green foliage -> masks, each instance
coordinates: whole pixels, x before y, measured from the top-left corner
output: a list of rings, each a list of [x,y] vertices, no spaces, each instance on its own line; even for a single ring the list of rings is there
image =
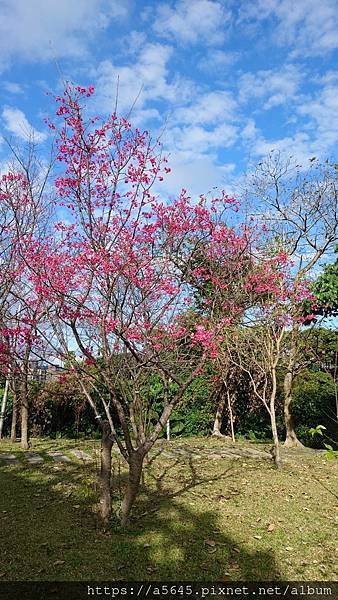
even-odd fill
[[[254,410],[249,411],[246,413],[239,413],[236,422],[237,435],[235,437],[239,439],[248,439],[252,441],[266,441],[271,440],[271,425],[269,416],[266,410],[262,405],[258,405]],[[283,432],[282,419],[280,418],[277,424],[281,436]]]
[[[215,407],[212,397],[213,395],[213,385],[210,379],[210,375],[207,370],[197,377],[187,389],[181,402],[171,415],[171,431],[172,437],[182,436],[203,435],[209,435],[212,429]]]
[[[333,448],[331,444],[324,442],[323,444],[326,450],[324,454],[324,456],[330,460],[334,459],[338,459],[338,451]],[[326,427],[322,425],[317,425],[316,427],[310,428],[308,432],[312,437],[319,436],[323,436],[328,437],[327,435],[323,433],[326,429]]]
[[[337,439],[337,428],[335,410],[335,385],[331,376],[327,373],[320,371],[314,371],[307,369],[296,378],[293,394],[294,400],[294,414],[295,420],[298,425],[297,432],[302,442],[308,445],[316,447],[323,447],[323,431],[325,430],[330,438]],[[322,424],[314,428],[313,424],[318,422]]]
[[[313,286],[313,294],[315,295],[317,307],[315,310],[315,314],[325,316],[338,316],[338,257],[333,264],[326,264],[323,271],[319,276]],[[312,302],[306,301],[304,305],[305,314],[313,313]],[[338,244],[335,249],[335,253],[338,254]]]
[[[334,450],[332,446],[329,444],[324,443],[324,445],[326,449],[325,456],[330,460],[334,459],[338,460],[338,450]]]
[[[97,431],[97,427],[91,410],[73,378],[68,376],[68,378],[51,380],[44,384],[40,384],[36,382],[29,382],[30,416],[31,431],[33,435],[48,435],[52,437],[77,437],[80,431],[88,435],[94,435]]]
[[[336,419],[334,372],[334,365],[336,350],[336,333],[331,330],[322,328],[315,328],[303,332],[300,342],[302,359],[310,365],[296,377],[293,392],[293,403],[297,434],[300,440],[307,445],[323,448],[326,441],[336,451],[337,428]],[[69,375],[60,379],[48,381],[45,385],[29,382],[31,432],[35,435],[43,435],[63,437],[101,436],[91,409],[87,404],[73,376]],[[211,433],[216,410],[218,385],[214,378],[215,374],[212,364],[207,364],[204,370],[191,384],[185,392],[181,402],[172,413],[170,420],[171,437],[206,436]],[[236,396],[233,408],[235,424],[235,434],[238,439],[248,439],[252,442],[271,440],[271,427],[268,413],[259,401],[253,406],[249,383],[243,374],[239,374],[234,379]],[[160,376],[154,372],[145,378],[139,389],[140,396],[148,410],[146,417],[150,431],[157,421],[163,409],[166,393],[171,397],[176,393],[179,383],[170,383],[167,391]],[[276,403],[277,425],[280,438],[284,438],[283,409],[283,385],[284,369],[282,365],[278,373],[277,399]],[[9,396],[6,412],[5,427],[5,435],[9,434],[12,404],[12,400]],[[222,432],[230,434],[226,407],[225,406]],[[288,336],[286,336],[285,351],[287,357]],[[167,435],[165,429],[161,435]]]
[[[314,287],[314,292],[318,302],[322,314],[329,315],[338,315],[338,257],[333,264],[327,264],[324,269],[324,272],[319,277]],[[334,251],[338,254],[338,245]]]
[[[311,436],[314,437],[314,435],[319,435],[323,436],[323,430],[326,430],[326,427],[322,425],[318,425],[314,428],[310,428],[309,431],[308,431]]]

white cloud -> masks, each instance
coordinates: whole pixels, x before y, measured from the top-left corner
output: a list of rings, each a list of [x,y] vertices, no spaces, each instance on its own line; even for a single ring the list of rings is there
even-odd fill
[[[295,99],[304,75],[296,65],[289,64],[278,70],[261,70],[255,73],[245,73],[239,80],[240,99],[245,102],[249,100],[253,97],[265,100],[262,107],[267,110],[273,107],[284,104],[292,99]]]
[[[324,87],[321,92],[312,98],[307,98],[306,102],[298,107],[298,113],[303,116],[308,117],[310,121],[308,127],[314,131],[317,141],[317,152],[323,153],[330,152],[338,141],[338,122],[337,118],[338,110],[338,85],[331,84]]]
[[[16,108],[9,107],[5,107],[2,112],[2,116],[6,130],[17,137],[25,141],[29,141],[31,140],[39,143],[45,141],[47,137],[45,133],[40,132],[31,125],[22,111]]]
[[[108,3],[104,0],[0,0],[0,67],[6,68],[14,57],[28,62],[49,60],[55,58],[71,56],[81,58],[86,54],[88,43],[97,32],[107,27],[112,19],[127,15],[129,0],[115,0]]]
[[[240,118],[237,102],[231,93],[223,90],[217,90],[204,93],[198,89],[195,97],[184,105],[176,108],[168,121],[168,128],[165,134],[166,145],[175,152],[184,153],[192,159],[200,158],[207,153],[230,147],[234,144],[238,136],[238,125]]]
[[[227,148],[232,146],[236,141],[238,133],[238,129],[233,125],[225,123],[208,129],[194,124],[188,126],[178,127],[173,127],[168,133],[166,137],[169,147],[177,151],[185,152],[190,158],[194,158],[208,152],[222,148]]]
[[[259,130],[256,127],[256,125],[254,119],[250,118],[249,118],[241,132],[241,136],[243,140],[247,141],[249,140],[253,140],[257,138],[259,134]]]
[[[263,136],[259,136],[255,141],[252,147],[253,153],[257,156],[265,156],[273,150],[279,150],[283,156],[292,156],[299,164],[305,164],[311,156],[316,155],[318,148],[316,150],[316,141],[310,138],[309,134],[302,132],[296,132],[295,134],[283,138],[267,140]]]
[[[168,63],[172,54],[172,50],[170,46],[157,43],[148,43],[141,50],[133,63],[119,65],[107,60],[100,63],[98,67],[92,75],[96,77],[97,94],[96,98],[97,106],[103,111],[112,112],[115,102],[118,82],[118,109],[120,113],[128,112],[135,102],[132,119],[134,124],[137,120],[144,121],[150,108],[146,104],[150,102],[154,103],[160,100],[165,100],[169,111],[171,105],[177,102],[183,103],[187,99],[191,97],[193,85],[188,81],[180,77],[170,77]],[[156,108],[151,106],[151,112],[147,115],[153,117],[160,116]]]
[[[121,42],[122,51],[130,57],[137,55],[141,50],[143,46],[147,43],[147,34],[143,31],[139,31],[133,30],[128,32],[128,35],[124,36]]]
[[[180,42],[187,44],[203,43],[207,45],[222,43],[225,36],[225,28],[229,26],[231,15],[229,11],[225,10],[223,3],[212,0],[178,0],[173,7],[168,4],[160,4],[157,9],[157,14],[153,26],[154,31],[159,35],[166,37],[173,38]]]
[[[213,48],[207,50],[207,51],[198,63],[198,68],[202,71],[209,73],[224,73],[224,71],[228,71],[231,66],[240,58],[240,53],[231,51],[226,51]]]
[[[330,159],[335,151],[338,140],[338,123],[337,119],[338,109],[338,84],[332,71],[322,76],[321,81],[328,81],[327,85],[312,94],[303,95],[295,98],[293,118],[288,121],[288,129],[292,131],[285,137],[270,138],[257,128],[254,121],[251,117],[240,134],[246,145],[247,154],[260,157],[268,154],[271,150],[276,149],[286,156],[293,156],[299,164],[306,165],[310,157],[315,156],[322,160]],[[293,125],[293,132],[289,126]]]
[[[175,116],[179,122],[185,123],[204,124],[214,124],[222,121],[237,120],[237,103],[229,92],[215,90],[202,95],[198,95],[198,99],[187,107],[176,110]]]
[[[318,82],[325,85],[334,83],[338,82],[338,71],[336,70],[330,70],[325,73],[325,74],[315,80]]]
[[[295,55],[307,56],[324,54],[338,47],[338,31],[337,4],[336,0],[297,0],[258,0],[250,3],[242,2],[241,15],[242,19],[251,22],[259,22],[269,18],[275,21],[273,29],[273,41],[281,45],[287,45],[293,47]]]
[[[176,151],[170,158],[169,162],[172,169],[171,173],[167,175],[158,190],[162,195],[177,196],[182,187],[188,190],[189,194],[196,197],[202,194],[206,194],[210,192],[216,193],[216,188],[225,189],[229,196],[235,193],[232,182],[235,165],[231,163],[219,165],[216,161],[216,157],[212,155],[197,155],[192,157],[190,152],[188,153]]]
[[[12,94],[23,94],[24,92],[22,85],[19,84],[19,83],[7,81],[2,82],[2,84],[4,90]]]

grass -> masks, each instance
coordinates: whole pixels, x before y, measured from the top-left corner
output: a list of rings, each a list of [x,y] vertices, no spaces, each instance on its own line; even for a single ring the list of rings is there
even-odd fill
[[[170,443],[161,442],[161,446],[210,448],[211,456],[170,458],[160,454],[157,446],[145,469],[142,491],[137,501],[130,526],[126,531],[119,528],[118,509],[126,474],[124,463],[118,454],[114,454],[113,468],[114,488],[114,517],[108,531],[104,532],[98,528],[94,507],[97,500],[95,464],[85,465],[73,457],[72,463],[56,464],[45,453],[51,450],[61,450],[67,454],[73,447],[92,453],[99,448],[99,441],[32,440],[32,450],[40,452],[47,460],[42,466],[0,466],[0,578],[7,581],[24,580],[127,580],[205,580],[335,580],[335,564],[336,554],[333,533],[337,502],[334,488],[337,472],[337,464],[326,459],[321,452],[284,453],[284,468],[278,472],[268,460],[212,458],[211,448],[222,447],[226,441],[194,438]],[[23,460],[20,446],[1,441],[0,452],[11,452]],[[244,442],[238,442],[238,447],[249,446]]]

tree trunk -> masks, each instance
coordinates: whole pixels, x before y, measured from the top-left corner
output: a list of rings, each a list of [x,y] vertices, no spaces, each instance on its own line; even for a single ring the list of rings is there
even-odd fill
[[[293,416],[291,411],[292,397],[292,393],[293,375],[291,371],[288,371],[285,376],[284,381],[284,417],[286,432],[286,438],[284,443],[284,447],[288,448],[303,447],[302,443],[298,439],[295,430]]]
[[[21,446],[23,450],[28,450],[29,446],[28,439],[28,423],[29,415],[28,396],[28,392],[27,379],[24,375],[24,380],[22,384],[21,393]]]
[[[121,522],[122,526],[126,526],[128,524],[130,512],[136,498],[138,494],[139,490],[144,458],[144,454],[141,454],[136,451],[131,456],[129,460],[129,473],[127,485],[122,503],[121,512]]]
[[[7,377],[6,381],[2,400],[0,416],[0,439],[2,438],[2,434],[6,407],[8,397],[9,385],[9,380]]]
[[[297,361],[298,347],[298,340],[300,333],[299,324],[295,323],[291,332],[290,352],[287,369],[284,379],[284,417],[286,433],[286,438],[284,444],[285,448],[301,447],[303,446],[298,439],[296,434],[292,412],[292,390],[294,377],[295,367]]]
[[[16,438],[17,418],[17,402],[18,398],[17,397],[17,392],[16,385],[14,382],[12,387],[13,399],[12,415],[11,430],[11,442],[14,443],[16,442]]]
[[[112,502],[111,493],[111,466],[112,461],[111,456],[111,452],[113,444],[109,422],[105,421],[102,425],[101,450],[99,485],[100,494],[99,505],[99,511],[100,519],[105,526],[111,517]]]
[[[235,443],[234,423],[234,421],[232,407],[231,397],[228,388],[227,390],[228,409],[229,417],[230,421],[231,433],[232,442]]]
[[[283,328],[277,339],[276,344],[276,354],[275,359],[272,363],[272,368],[271,372],[272,380],[272,388],[270,397],[269,408],[273,441],[272,455],[274,460],[275,465],[277,469],[281,468],[280,450],[278,436],[276,420],[275,407],[275,403],[277,391],[277,373],[276,371],[280,356],[280,346],[284,332]]]
[[[270,415],[273,443],[272,456],[277,469],[281,468],[280,450],[277,430],[276,421],[274,401],[270,403]]]
[[[215,419],[214,422],[212,435],[215,436],[220,437],[224,437],[221,433],[222,419],[226,400],[223,388],[223,386],[219,393],[219,397],[218,402]]]

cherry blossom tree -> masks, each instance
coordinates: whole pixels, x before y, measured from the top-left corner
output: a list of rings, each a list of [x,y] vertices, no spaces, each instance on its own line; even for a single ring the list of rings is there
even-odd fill
[[[51,165],[41,167],[33,143],[29,143],[25,154],[20,154],[18,150],[9,144],[13,159],[9,166],[8,172],[2,175],[0,179],[0,368],[12,390],[14,400],[11,439],[16,439],[17,397],[20,396],[21,412],[21,440],[23,448],[28,448],[28,396],[27,385],[30,356],[34,342],[37,316],[39,311],[29,305],[28,299],[29,295],[24,281],[26,268],[25,252],[32,239],[38,239],[47,226],[50,210],[44,193]]]
[[[57,131],[57,158],[60,168],[56,182],[60,219],[53,234],[43,240],[34,240],[27,246],[26,260],[30,268],[29,280],[38,306],[44,305],[49,324],[48,337],[59,357],[71,366],[102,430],[100,517],[106,522],[111,513],[111,448],[114,441],[128,464],[129,476],[121,509],[122,524],[126,524],[139,489],[144,459],[157,439],[175,407],[207,360],[216,358],[224,331],[245,308],[223,294],[225,288],[245,284],[250,258],[250,228],[239,225],[233,217],[238,208],[238,203],[223,192],[216,198],[201,197],[195,202],[184,189],[177,198],[168,203],[155,193],[169,168],[158,141],[153,142],[149,134],[132,128],[129,122],[113,113],[106,121],[86,113],[86,101],[94,92],[94,88],[68,87],[62,96],[56,98],[57,112],[61,125],[49,122],[50,129]],[[155,372],[161,377],[165,391],[162,411],[155,423],[149,418],[152,400],[144,391],[144,382]],[[203,296],[197,318],[189,319],[194,292],[208,283],[212,283],[214,298]],[[257,293],[260,273],[256,272]]]

